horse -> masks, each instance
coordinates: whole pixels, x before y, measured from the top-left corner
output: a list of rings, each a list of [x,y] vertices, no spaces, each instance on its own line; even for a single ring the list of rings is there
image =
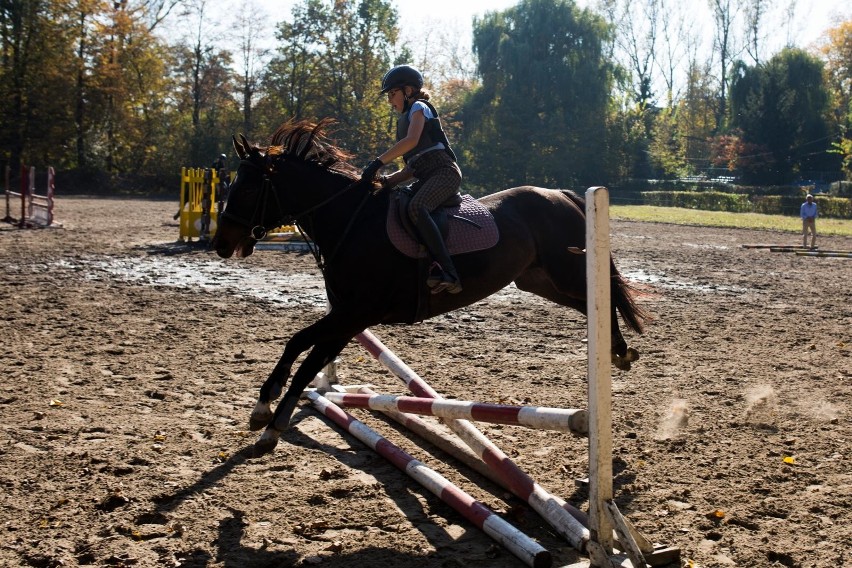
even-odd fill
[[[453,258],[463,284],[462,292],[429,295],[420,261],[401,254],[392,244],[385,226],[391,194],[377,182],[360,180],[360,171],[350,163],[353,156],[330,140],[328,130],[333,121],[326,119],[317,122],[288,120],[277,129],[266,148],[249,143],[242,133],[232,141],[240,162],[211,246],[221,258],[248,257],[269,228],[295,223],[316,247],[312,249],[324,279],[330,307],[325,315],[293,335],[286,344],[282,355],[261,387],[257,404],[250,415],[250,430],[266,429],[255,445],[256,455],[272,451],[289,424],[301,395],[320,370],[333,361],[351,339],[366,328],[380,324],[407,324],[417,321],[417,302],[428,302],[427,318],[447,313],[486,298],[514,282],[517,288],[586,314],[585,201],[572,191],[522,186],[493,193],[478,200],[492,215],[499,230],[499,240],[493,247]],[[646,315],[634,300],[635,291],[617,270],[611,257],[612,331],[612,364],[625,371],[639,357],[638,350],[628,346],[619,329],[617,311],[629,329],[641,334]],[[281,395],[297,357],[309,350],[273,414],[270,404]]]

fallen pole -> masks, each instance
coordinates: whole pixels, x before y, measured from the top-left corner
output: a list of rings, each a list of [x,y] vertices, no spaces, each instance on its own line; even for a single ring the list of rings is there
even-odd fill
[[[798,245],[767,244],[742,244],[740,248],[749,249],[804,249],[809,248]]]
[[[552,564],[552,557],[548,551],[442,476],[376,432],[341,409],[327,398],[313,390],[305,394],[315,408],[342,428],[392,463],[396,467],[414,479],[519,558],[526,564],[535,568],[549,568]]]
[[[852,258],[852,251],[796,251],[796,256],[826,257],[847,258]]]
[[[773,246],[769,248],[770,252],[796,253],[800,251],[805,251],[816,250],[809,247],[797,246]]]
[[[516,406],[420,397],[399,396],[375,394],[331,393],[325,395],[332,402],[345,407],[366,408],[379,411],[393,411],[423,415],[435,416],[447,419],[459,419],[511,425],[525,426],[530,428],[568,432],[581,436],[588,434],[588,415],[585,410],[524,406]]]
[[[584,551],[590,537],[589,529],[585,527],[564,508],[566,502],[559,497],[549,493],[531,478],[471,423],[466,420],[451,419],[447,421],[447,426],[452,430],[472,449],[474,453],[500,476],[504,485],[514,494],[525,501],[563,537],[577,550]],[[376,359],[396,376],[403,381],[416,396],[440,399],[440,395],[373,335],[368,329],[356,336],[356,340]]]

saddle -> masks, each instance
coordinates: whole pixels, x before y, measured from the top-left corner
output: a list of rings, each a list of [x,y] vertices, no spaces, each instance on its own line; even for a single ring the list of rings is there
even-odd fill
[[[487,249],[497,244],[499,240],[499,231],[492,215],[482,204],[468,194],[463,195],[456,193],[430,214],[441,232],[450,255],[454,255]],[[392,190],[386,223],[388,236],[395,247],[403,254],[412,258],[425,258],[428,254],[418,240],[416,231],[407,214],[408,204],[414,195],[408,187]]]

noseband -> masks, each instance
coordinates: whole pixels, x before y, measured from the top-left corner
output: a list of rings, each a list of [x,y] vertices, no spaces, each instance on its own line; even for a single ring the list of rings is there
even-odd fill
[[[240,165],[250,167],[259,170],[263,173],[263,180],[261,186],[260,195],[251,218],[247,219],[229,212],[226,207],[222,214],[223,218],[249,228],[251,236],[254,240],[259,241],[266,237],[269,229],[263,225],[263,221],[266,216],[266,207],[270,196],[273,196],[278,215],[276,218],[279,219],[272,227],[283,225],[288,216],[282,214],[281,204],[275,191],[267,170],[249,160],[244,159],[240,161]]]

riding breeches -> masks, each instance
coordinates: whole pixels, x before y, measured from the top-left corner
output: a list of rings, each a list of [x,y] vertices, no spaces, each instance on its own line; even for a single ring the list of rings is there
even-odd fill
[[[435,150],[426,153],[416,159],[412,165],[413,172],[418,181],[413,184],[412,188],[415,192],[408,207],[408,215],[416,225],[420,215],[427,215],[458,192],[462,177],[460,169],[453,159],[444,150]]]

